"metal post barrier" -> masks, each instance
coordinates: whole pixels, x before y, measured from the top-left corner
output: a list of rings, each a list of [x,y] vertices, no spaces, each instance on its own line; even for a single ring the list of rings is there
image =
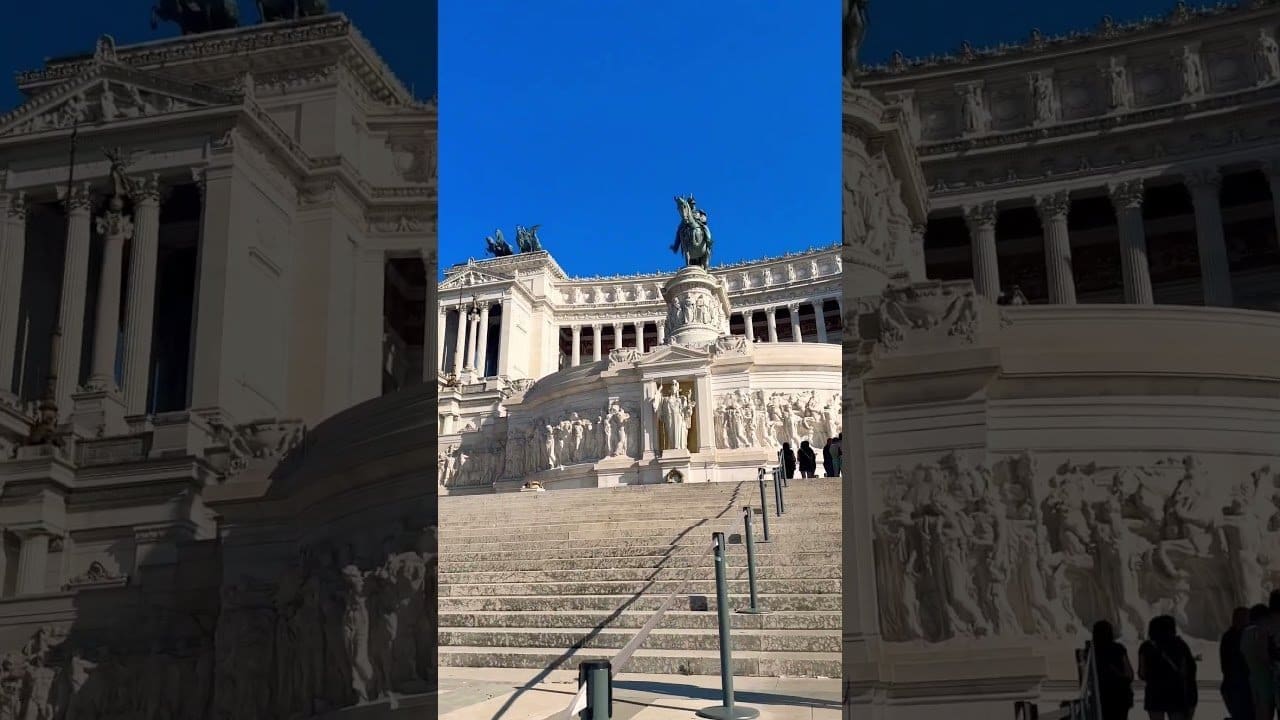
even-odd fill
[[[586,685],[586,704],[579,714],[579,720],[612,720],[612,704],[611,663],[606,660],[591,660],[582,662],[579,667],[579,686]]]
[[[765,483],[765,476],[766,472],[764,468],[760,468],[758,472],[758,480],[762,512],[763,534],[763,540],[760,542],[770,542]]]
[[[755,546],[753,534],[752,511],[751,506],[745,506],[743,510],[744,524],[744,541],[747,553],[749,592],[750,606],[737,612],[745,614],[768,614],[759,608],[756,578]]]
[[[785,467],[780,467],[775,473],[775,488],[777,511],[778,516],[784,515],[785,511],[784,489],[785,485]]]
[[[713,720],[751,720],[760,716],[759,710],[754,708],[734,705],[732,650],[729,619],[725,535],[721,532],[713,533],[715,565],[722,691],[723,705],[698,710],[696,716]]]

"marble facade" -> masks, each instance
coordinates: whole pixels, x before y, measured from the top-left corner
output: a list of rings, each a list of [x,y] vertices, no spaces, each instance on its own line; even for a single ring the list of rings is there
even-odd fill
[[[439,472],[441,493],[493,492],[527,487],[588,487],[655,482],[753,479],[759,466],[774,461],[782,441],[822,443],[840,431],[839,343],[842,337],[841,256],[833,247],[712,269],[686,268],[677,273],[570,279],[546,252],[530,252],[453,266],[441,284],[440,409]],[[688,417],[678,439],[663,439],[682,412]]]
[[[846,717],[990,717],[1012,712],[1012,700],[1037,700],[1046,712],[1076,691],[1074,657],[1096,619],[1113,621],[1132,653],[1153,614],[1170,614],[1201,655],[1201,713],[1217,702],[1216,644],[1234,606],[1259,602],[1280,582],[1280,484],[1276,449],[1280,278],[1277,195],[1268,158],[1277,153],[1274,36],[1280,9],[1272,3],[1194,10],[1179,2],[1167,17],[1132,24],[1104,19],[1096,30],[987,49],[964,46],[953,56],[866,66],[845,80],[846,267],[865,268],[860,276],[847,273],[844,372],[846,477],[844,646]],[[919,264],[895,275],[866,270],[894,252]],[[897,238],[899,250],[884,250],[884,237]]]
[[[362,705],[387,717],[402,696],[426,696],[434,679],[434,495],[424,492],[423,437],[436,429],[425,409],[433,374],[426,308],[435,304],[435,105],[414,99],[345,15],[331,14],[121,46],[105,35],[90,52],[59,58],[17,76],[26,101],[0,117],[0,590],[0,718],[239,718],[310,717]]]

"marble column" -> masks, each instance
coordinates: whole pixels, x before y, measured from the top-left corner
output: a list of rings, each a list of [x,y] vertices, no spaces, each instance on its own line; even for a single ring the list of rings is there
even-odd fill
[[[581,364],[581,351],[580,347],[581,339],[581,324],[574,324],[572,328],[571,366],[575,367]]]
[[[73,188],[67,201],[68,215],[65,258],[58,320],[61,336],[56,373],[56,394],[60,417],[67,418],[72,408],[71,395],[78,390],[88,282],[88,266],[92,231],[91,216],[91,195],[89,182]]]
[[[601,347],[602,339],[602,325],[597,323],[592,325],[593,333],[593,362],[599,362],[602,357]]]
[[[770,343],[774,343],[778,342],[778,336],[776,322],[776,308],[771,307],[766,309],[767,322],[768,328],[768,339]]]
[[[0,395],[13,391],[15,368],[18,361],[19,327],[21,322],[20,309],[25,253],[27,205],[24,192],[13,194],[0,194]]]
[[[792,304],[788,306],[793,341],[798,343],[803,342],[803,337],[800,325],[799,304]]]
[[[754,317],[754,310],[748,310],[743,313],[745,334],[749,342],[754,342],[755,340],[753,323]]]
[[[480,314],[477,308],[473,306],[468,311],[469,326],[470,332],[468,343],[467,367],[468,366],[479,375],[480,370],[476,365],[476,361],[479,353],[480,339]]]
[[[614,342],[611,349],[619,349],[623,347],[623,331],[624,325],[621,323],[616,323],[613,325],[614,337]]]
[[[1185,181],[1190,192],[1194,208],[1204,302],[1206,306],[1230,307],[1233,301],[1228,253],[1225,241],[1220,201],[1221,175],[1216,168],[1196,168],[1186,172]]]
[[[502,300],[500,304],[500,312],[497,374],[501,376],[510,376],[511,372],[509,367],[510,359],[510,341],[514,311],[514,304],[509,300]]]
[[[636,347],[641,354],[646,353],[645,342],[645,337],[646,323],[642,322],[638,322],[634,324],[636,331]]]
[[[119,322],[121,295],[123,283],[123,257],[125,241],[133,237],[133,220],[124,213],[124,198],[112,197],[107,210],[96,221],[97,230],[103,237],[103,244],[96,316],[93,335],[94,341],[89,386],[97,390],[116,391],[119,387],[116,377],[116,359],[120,333]]]
[[[1108,188],[1109,195],[1117,214],[1125,298],[1126,303],[1148,305],[1153,304],[1153,297],[1145,237],[1145,228],[1142,213],[1142,205],[1144,197],[1144,187],[1141,178],[1126,181],[1109,183]]]
[[[437,342],[438,347],[437,354],[437,367],[444,367],[445,351],[445,335],[447,324],[448,311],[442,306],[438,308],[437,317],[438,321]],[[424,378],[424,380],[434,380],[434,378]]]
[[[1280,158],[1277,158],[1269,160],[1264,168],[1267,176],[1271,195],[1273,209],[1273,220],[1276,230],[1276,242],[1280,246]]]
[[[478,375],[485,378],[488,374],[487,367],[489,336],[490,309],[491,303],[486,301],[482,306],[478,323],[478,334],[477,341],[478,351],[476,363]]]
[[[386,309],[385,305],[386,255],[382,249],[356,249],[352,258],[354,295],[350,371],[350,402],[354,404],[381,396],[387,357]]]
[[[31,595],[45,592],[49,541],[51,535],[41,530],[27,530],[19,533],[20,541],[19,561],[16,594],[21,595]]]
[[[979,293],[993,302],[1000,298],[1000,285],[998,259],[995,234],[998,212],[995,200],[964,207],[965,220],[970,232],[972,259],[975,283]]]
[[[465,353],[465,341],[467,330],[466,326],[467,322],[466,314],[462,305],[457,305],[453,310],[456,316],[456,331],[454,353],[452,360],[452,374],[460,374],[464,366],[463,363],[463,357]]]
[[[659,319],[657,322],[657,341],[659,345],[663,344],[665,341],[665,320]]]
[[[145,415],[151,368],[151,349],[155,303],[160,201],[159,175],[153,173],[150,178],[140,180],[137,184],[138,192],[135,199],[135,223],[133,239],[130,250],[130,263],[125,322],[123,388],[127,416]]]
[[[1072,267],[1068,222],[1068,216],[1071,204],[1069,191],[1063,190],[1036,196],[1035,200],[1042,227],[1048,286],[1049,302],[1055,304],[1076,304],[1076,295]]]
[[[818,343],[828,343],[828,337],[825,316],[825,301],[820,300],[812,303],[815,315],[817,334]]]

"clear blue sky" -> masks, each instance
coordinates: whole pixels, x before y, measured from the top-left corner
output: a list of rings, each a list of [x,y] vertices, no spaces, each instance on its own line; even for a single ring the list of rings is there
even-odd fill
[[[484,238],[499,226],[514,246],[514,226],[540,224],[541,241],[570,275],[653,271],[678,267],[679,257],[668,251],[679,220],[673,196],[692,192],[707,210],[715,239],[714,264],[837,243],[841,235],[839,0],[660,0],[621,3],[615,0],[488,1],[447,0],[441,5],[440,214],[440,267],[484,255]]]
[[[1033,27],[1048,35],[1062,34],[1072,30],[1089,30],[1095,27],[1104,15],[1111,15],[1118,24],[1148,16],[1162,16],[1173,8],[1175,0],[1073,0],[1069,2],[1036,3],[1019,0],[977,0],[968,2],[952,0],[869,0],[869,30],[859,59],[873,65],[887,61],[894,50],[901,50],[908,58],[955,51],[965,39],[976,47],[1025,40]],[[1191,0],[1189,4],[1195,6],[1201,4]]]
[[[60,0],[56,2],[16,2],[0,27],[0,67],[10,72],[0,84],[0,112],[7,112],[23,99],[12,80],[12,72],[40,68],[45,58],[93,51],[95,40],[102,34],[111,34],[119,44],[129,44],[179,35],[177,24],[163,23],[154,31],[150,28],[150,10],[154,0]],[[412,88],[420,99],[428,99],[436,93],[436,0],[330,0],[331,9],[347,14],[405,85]],[[239,0],[242,25],[257,22],[256,1]]]

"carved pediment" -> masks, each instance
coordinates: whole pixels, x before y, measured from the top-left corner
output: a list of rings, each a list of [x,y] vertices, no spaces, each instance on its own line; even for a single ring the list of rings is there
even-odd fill
[[[439,290],[446,290],[488,284],[507,282],[510,278],[505,278],[478,270],[474,267],[469,267],[461,272],[448,278],[439,286]]]
[[[225,91],[176,82],[144,72],[113,64],[98,64],[80,75],[28,101],[14,110],[0,117],[0,137],[65,129],[77,124],[93,125],[188,111],[193,109],[239,103],[242,96]]]

